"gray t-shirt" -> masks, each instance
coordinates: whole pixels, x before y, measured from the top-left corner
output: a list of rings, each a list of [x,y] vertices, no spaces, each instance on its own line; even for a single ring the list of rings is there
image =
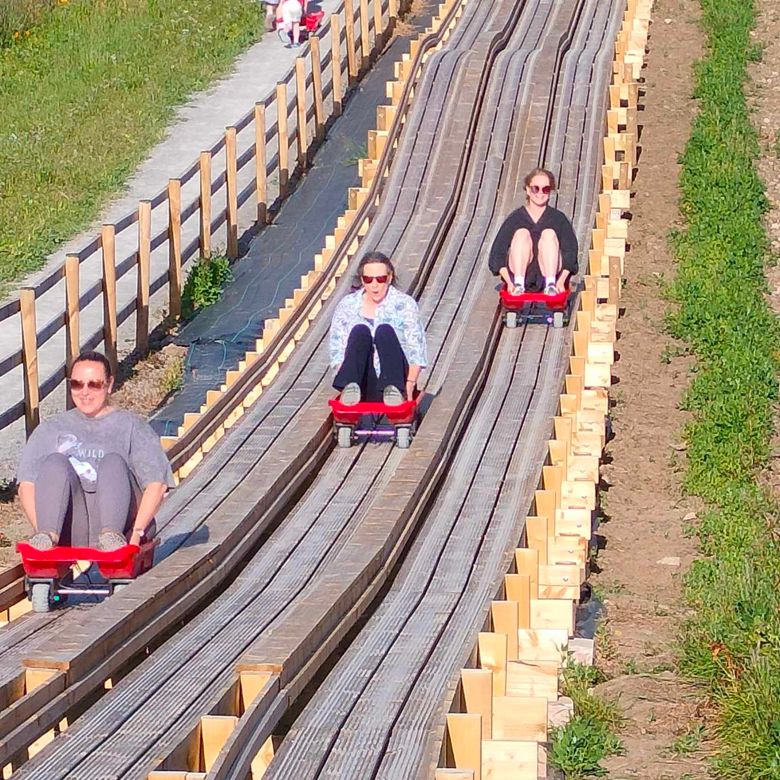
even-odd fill
[[[17,482],[35,482],[45,457],[58,452],[66,455],[80,479],[83,489],[87,492],[95,492],[98,468],[101,460],[108,453],[117,453],[125,459],[139,487],[144,490],[150,483],[164,483],[170,487],[175,486],[169,461],[163,450],[158,436],[147,422],[137,415],[119,408],[98,418],[90,418],[75,408],[43,422],[37,427],[24,447],[17,472]]]

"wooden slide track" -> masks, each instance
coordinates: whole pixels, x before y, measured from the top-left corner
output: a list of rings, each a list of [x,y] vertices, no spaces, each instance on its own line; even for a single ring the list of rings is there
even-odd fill
[[[369,189],[366,220],[356,219],[344,245],[377,248],[395,258],[401,284],[419,299],[430,345],[426,389],[433,397],[410,451],[372,444],[334,450],[327,404],[331,394],[326,338],[333,308],[352,280],[331,278],[332,292],[316,316],[288,326],[302,331],[294,352],[263,381],[265,390],[167,502],[161,515],[162,559],[151,572],[99,605],[13,620],[0,631],[0,765],[18,778],[142,778],[152,780],[199,778],[412,777],[454,772],[436,766],[461,766],[447,729],[461,692],[461,669],[472,665],[482,629],[501,622],[490,602],[509,589],[503,577],[512,567],[531,504],[543,515],[538,487],[572,347],[571,332],[544,328],[504,329],[497,308],[496,282],[486,269],[487,252],[503,217],[523,196],[522,175],[542,162],[561,178],[557,206],[571,214],[582,245],[587,247],[603,177],[603,141],[616,41],[624,18],[625,0],[467,0],[443,4],[441,28],[418,47]],[[596,489],[583,481],[582,499],[588,530],[573,530],[562,563],[526,597],[545,596],[571,635]],[[537,777],[540,762],[534,745],[533,761],[517,758],[517,777]],[[344,272],[346,252],[331,263]],[[482,777],[505,777],[497,765]]]

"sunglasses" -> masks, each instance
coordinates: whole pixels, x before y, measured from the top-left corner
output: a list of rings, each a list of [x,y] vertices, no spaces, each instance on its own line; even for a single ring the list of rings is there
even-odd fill
[[[529,185],[530,191],[534,194],[539,194],[540,192],[544,194],[550,194],[553,188],[549,185],[540,186],[538,185]]]
[[[79,392],[85,388],[85,387],[91,390],[98,391],[107,387],[107,383],[102,380],[89,380],[85,382],[81,380],[73,379],[68,380],[71,390]]]
[[[387,282],[389,278],[388,273],[383,275],[374,276],[366,275],[362,275],[361,277],[363,284],[369,284],[373,281],[377,281],[379,284],[383,284]]]

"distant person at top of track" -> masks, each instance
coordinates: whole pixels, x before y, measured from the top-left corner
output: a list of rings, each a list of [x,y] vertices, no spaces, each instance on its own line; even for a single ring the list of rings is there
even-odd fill
[[[281,40],[286,43],[286,48],[298,48],[300,45],[300,32],[301,22],[306,10],[306,0],[279,0],[276,9],[276,26]]]
[[[394,407],[413,398],[419,373],[426,365],[426,340],[416,301],[396,288],[394,267],[389,258],[380,252],[369,252],[361,259],[357,272],[360,288],[340,301],[335,311],[330,330],[330,363],[337,371],[332,386],[341,391],[341,402],[353,406],[361,401],[381,401]]]
[[[542,168],[536,168],[524,177],[526,204],[510,214],[501,227],[491,249],[489,260],[490,270],[502,278],[510,294],[520,295],[524,292],[543,292],[547,295],[554,295],[567,289],[570,277],[578,271],[578,243],[571,222],[562,212],[549,205],[549,199],[556,186],[555,177],[551,172]]]
[[[73,361],[69,381],[69,390],[75,407],[41,423],[24,446],[17,474],[21,506],[35,531],[28,543],[42,551],[59,544],[96,547],[109,552],[128,543],[139,544],[154,534],[154,517],[168,488],[175,485],[169,463],[157,435],[148,423],[137,415],[110,405],[109,399],[113,386],[112,366],[103,354],[85,351]]]

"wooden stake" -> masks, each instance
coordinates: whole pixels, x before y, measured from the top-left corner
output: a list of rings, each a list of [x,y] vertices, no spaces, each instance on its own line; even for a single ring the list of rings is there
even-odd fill
[[[24,374],[25,418],[26,434],[28,438],[40,422],[38,365],[37,348],[37,335],[35,297],[35,288],[23,288],[19,293],[22,337],[22,351]]]
[[[136,325],[136,348],[141,355],[147,354],[149,346],[149,314],[150,280],[151,230],[151,201],[146,200],[139,202],[139,226],[137,290]]]
[[[308,149],[307,130],[306,107],[306,92],[305,59],[302,57],[297,57],[295,61],[296,89],[296,97],[297,119],[296,125],[298,152],[298,164],[303,170],[308,166]]]
[[[482,739],[492,739],[492,699],[493,691],[492,672],[487,669],[461,669],[461,684],[466,712],[470,714],[479,714],[482,718]]]
[[[348,70],[348,80],[350,84],[354,83],[358,75],[356,41],[355,40],[355,17],[353,4],[353,0],[344,0],[346,41]]]
[[[286,198],[289,188],[289,146],[287,108],[287,90],[285,82],[279,82],[276,89],[279,167],[279,190],[280,198]]]
[[[310,49],[311,66],[313,81],[313,88],[315,115],[315,133],[317,140],[321,141],[325,133],[325,120],[323,99],[321,63],[320,41],[318,36],[314,35],[309,37]]]
[[[332,14],[330,18],[331,24],[331,62],[333,89],[333,116],[339,117],[342,112],[341,61],[340,28],[340,19],[338,14]]]
[[[181,315],[181,181],[177,179],[170,179],[168,185],[168,200],[169,212],[168,233],[169,255],[169,316],[177,320]]]
[[[227,257],[232,260],[238,258],[237,184],[236,127],[226,127],[225,136],[226,170],[226,218],[227,240]]]
[[[66,300],[65,310],[66,324],[66,372],[69,372],[73,361],[80,354],[80,284],[79,280],[80,262],[78,255],[67,255],[65,262]],[[66,408],[72,408],[72,399],[70,393],[66,391]]]
[[[211,153],[207,151],[201,151],[199,159],[200,189],[199,209],[200,223],[199,246],[200,254],[203,259],[209,259],[211,255],[211,216],[212,212],[211,201]]]
[[[377,55],[383,42],[383,37],[382,4],[382,0],[373,0],[374,37],[374,50],[375,56]]]
[[[370,58],[369,33],[368,0],[359,0],[359,13],[361,44],[361,70],[368,68]]]
[[[103,271],[103,326],[105,350],[106,356],[111,364],[114,375],[116,375],[117,365],[117,315],[115,229],[114,225],[106,224],[102,226],[101,235]]]
[[[255,152],[256,174],[256,201],[257,207],[256,220],[261,224],[266,224],[268,219],[267,208],[266,140],[265,105],[261,103],[255,103]]]
[[[481,716],[476,714],[451,713],[447,714],[447,727],[449,754],[454,767],[460,769],[473,769],[475,780],[481,780],[481,768],[482,764],[481,751],[482,744],[481,735]]]

